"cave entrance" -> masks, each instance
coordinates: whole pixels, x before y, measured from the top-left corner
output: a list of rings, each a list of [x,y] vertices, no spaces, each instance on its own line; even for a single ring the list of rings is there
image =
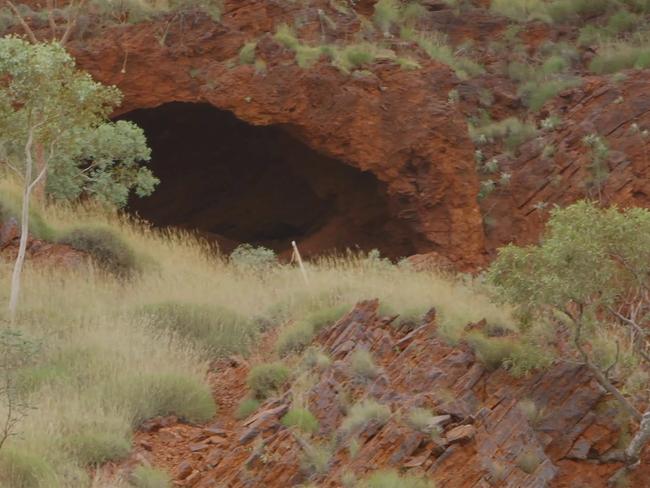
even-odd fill
[[[150,109],[139,109],[119,117],[136,123],[145,130],[152,152],[151,170],[162,181],[152,197],[132,199],[128,209],[159,227],[178,227],[195,231],[219,245],[222,251],[229,252],[242,242],[269,247],[282,255],[290,252],[291,241],[296,240],[306,256],[358,248],[365,251],[376,248],[384,255],[395,258],[414,253],[405,227],[391,217],[385,187],[372,174],[362,172],[313,150],[291,135],[280,126],[253,126],[238,119],[230,112],[220,110],[208,104],[178,103],[174,102]]]

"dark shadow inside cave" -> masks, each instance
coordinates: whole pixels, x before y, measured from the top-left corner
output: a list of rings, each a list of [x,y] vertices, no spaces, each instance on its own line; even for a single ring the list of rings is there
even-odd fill
[[[306,256],[357,248],[362,250],[379,249],[383,255],[395,258],[414,253],[406,226],[391,216],[385,186],[372,175],[316,152],[291,135],[281,126],[253,126],[238,119],[231,113],[206,104],[178,103],[174,102],[151,109],[135,110],[119,118],[136,122],[146,133],[152,152],[151,169],[162,182],[153,195],[142,199],[133,198],[128,209],[159,227],[174,226],[192,230],[217,243],[225,253],[244,242],[269,247],[281,254],[289,252],[291,240],[296,240]]]

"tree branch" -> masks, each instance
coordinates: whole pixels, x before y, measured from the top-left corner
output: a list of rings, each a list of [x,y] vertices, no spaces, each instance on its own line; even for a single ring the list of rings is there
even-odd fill
[[[32,43],[36,44],[39,42],[35,35],[33,31],[29,26],[17,8],[10,0],[5,0],[9,7],[17,18],[21,26]]]

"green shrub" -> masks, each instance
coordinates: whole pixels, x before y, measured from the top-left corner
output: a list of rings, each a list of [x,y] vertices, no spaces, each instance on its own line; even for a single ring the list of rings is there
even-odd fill
[[[577,80],[550,80],[546,80],[529,82],[524,84],[519,91],[523,97],[527,106],[534,112],[539,111],[547,101],[553,98],[560,92],[566,89],[577,86],[580,82]]]
[[[279,362],[258,365],[252,368],[248,375],[247,380],[248,386],[252,391],[256,398],[262,399],[266,398],[275,392],[286,383],[290,375],[288,367]]]
[[[374,23],[381,29],[383,33],[388,34],[392,25],[400,20],[401,16],[401,4],[396,0],[378,0],[375,4],[373,18]]]
[[[543,411],[537,406],[535,402],[529,399],[524,399],[519,402],[518,405],[519,408],[526,417],[530,423],[532,427],[536,427],[543,418]]]
[[[523,338],[521,342],[513,349],[503,363],[503,366],[515,377],[523,377],[537,370],[542,370],[547,368],[552,364],[554,357],[551,347],[543,348],[536,344],[529,342],[527,338]]]
[[[470,125],[469,130],[470,136],[475,143],[480,144],[486,144],[498,139],[503,139],[506,146],[509,150],[514,150],[524,143],[537,135],[537,129],[534,124],[522,121],[515,117],[510,117],[503,120],[496,122],[489,121],[478,126]]]
[[[190,422],[201,423],[209,420],[216,414],[216,406],[209,387],[192,378],[171,374],[160,374],[135,378],[126,388],[124,401],[133,411],[133,424],[137,426],[147,419],[159,416],[175,415]]]
[[[147,466],[138,466],[134,471],[131,478],[131,484],[136,488],[172,488],[172,481],[170,476],[165,472],[155,468]]]
[[[323,47],[316,47],[304,45],[301,45],[296,48],[296,61],[299,66],[304,69],[308,68],[314,65],[321,57],[324,53]]]
[[[428,409],[424,408],[414,408],[409,411],[406,420],[408,425],[412,428],[423,433],[439,434],[438,430],[433,431],[434,427],[432,426],[434,413]]]
[[[105,271],[124,278],[128,278],[141,271],[141,265],[135,252],[127,242],[114,230],[107,226],[88,226],[73,229],[64,233],[59,237],[58,242],[68,245],[80,251],[87,253],[98,267]]]
[[[310,344],[314,337],[315,333],[313,325],[309,322],[305,320],[299,320],[284,328],[279,334],[276,344],[276,350],[280,356],[285,356],[291,353],[296,353],[301,351]]]
[[[620,10],[609,17],[606,28],[610,33],[615,35],[624,32],[628,32],[635,29],[639,22],[639,17],[636,15],[626,10]]]
[[[256,57],[256,53],[257,41],[250,41],[245,44],[239,51],[239,60],[240,64],[251,65],[255,63]]]
[[[302,319],[293,322],[284,328],[280,333],[276,342],[276,350],[282,356],[292,353],[302,352],[312,341],[316,334],[322,330],[325,326],[331,325],[344,315],[350,308],[346,305],[335,305],[320,309],[307,315]]]
[[[244,398],[239,404],[236,410],[234,415],[237,420],[242,420],[248,417],[254,413],[259,407],[260,403],[257,399],[253,398]]]
[[[529,450],[522,453],[517,459],[517,466],[523,471],[528,474],[534,473],[538,466],[541,464],[542,460],[539,455],[532,451]]]
[[[315,417],[308,409],[300,408],[293,408],[287,412],[287,414],[282,418],[281,423],[286,427],[295,427],[304,432],[310,434],[314,433],[318,430],[319,426],[318,420]]]
[[[8,488],[51,488],[56,485],[53,469],[45,459],[34,453],[30,453],[12,448],[4,448],[0,453],[0,482]]]
[[[230,255],[230,262],[234,267],[244,271],[262,271],[271,269],[278,264],[277,257],[274,251],[262,246],[256,247],[249,244],[241,244]]]
[[[92,466],[106,463],[112,461],[118,461],[127,458],[131,450],[131,442],[122,434],[118,432],[98,431],[93,431],[91,426],[86,431],[67,437],[64,444],[74,453],[76,457],[83,465]]]
[[[492,0],[490,8],[494,12],[520,22],[525,22],[533,20],[537,20],[552,21],[548,11],[548,4],[543,0]]]
[[[477,332],[473,332],[467,336],[467,342],[475,352],[479,361],[484,364],[488,370],[495,370],[502,366],[507,359],[510,358],[518,346],[514,339],[509,337],[487,337],[481,333]]]
[[[329,356],[317,347],[310,347],[305,353],[303,359],[303,364],[309,369],[323,370],[327,368],[331,364],[331,360]]]
[[[390,409],[387,405],[383,405],[371,399],[367,399],[353,405],[350,409],[347,416],[343,421],[341,425],[342,432],[350,432],[364,427],[369,423],[375,421],[383,425],[387,422],[391,415]]]
[[[300,46],[300,42],[295,33],[292,27],[287,24],[281,24],[276,31],[274,38],[275,40],[286,48],[294,51]]]
[[[434,482],[426,477],[406,474],[401,476],[396,470],[385,470],[375,472],[359,484],[359,488],[435,488]]]
[[[364,67],[375,62],[376,58],[376,48],[371,44],[365,43],[364,43],[346,45],[339,53],[340,65],[345,71],[350,71]]]
[[[301,458],[302,469],[308,473],[323,474],[327,473],[332,456],[332,449],[326,445],[310,444],[304,441],[303,448],[303,452]]]
[[[356,349],[350,356],[350,366],[353,373],[356,376],[363,379],[375,379],[380,373],[380,368],[375,363],[371,353],[367,350],[363,349]]]
[[[644,69],[650,67],[650,46],[644,45],[637,45],[620,42],[602,46],[599,50],[597,56],[594,57],[589,66],[589,69],[596,74],[608,74],[615,73],[622,70],[631,68]]]
[[[243,317],[220,305],[195,304],[170,301],[147,305],[136,310],[135,317],[147,320],[154,328],[172,331],[182,337],[191,341],[212,356],[217,355],[224,356],[245,353],[261,326],[254,320]]]

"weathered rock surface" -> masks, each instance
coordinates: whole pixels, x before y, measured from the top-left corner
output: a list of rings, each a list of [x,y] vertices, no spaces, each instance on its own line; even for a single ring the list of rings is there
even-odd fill
[[[188,14],[182,19],[163,19],[158,22],[109,28],[72,43],[70,47],[80,65],[101,82],[118,85],[126,96],[122,113],[139,108],[155,107],[171,101],[204,102],[233,113],[240,119],[254,125],[277,125],[315,150],[361,170],[370,172],[386,185],[392,217],[409,224],[416,250],[421,252],[435,250],[455,261],[471,264],[482,263],[484,246],[481,218],[476,200],[478,185],[471,148],[463,117],[448,100],[448,93],[459,81],[448,67],[429,61],[417,73],[403,70],[391,63],[378,63],[367,77],[345,74],[324,62],[310,69],[301,69],[294,60],[294,55],[272,39],[275,26],[294,18],[302,5],[265,1],[227,1],[221,24],[216,24],[203,14]],[[237,57],[242,45],[257,38],[257,57],[267,64],[263,73],[252,66],[237,64]],[[303,39],[319,39],[318,9],[314,6],[299,12],[310,20],[300,34]],[[323,2],[322,7],[343,27],[350,21]]]
[[[565,363],[554,365],[549,371],[514,380],[505,370],[486,371],[467,347],[451,348],[435,336],[435,314],[412,332],[397,332],[389,319],[377,316],[378,302],[363,302],[317,338],[316,342],[332,359],[331,365],[318,373],[318,378],[308,394],[309,408],[319,420],[320,430],[311,440],[281,425],[280,420],[291,404],[287,394],[269,400],[247,419],[234,421],[227,406],[216,430],[180,425],[169,427],[181,438],[174,441],[155,433],[145,434],[154,462],[175,472],[177,486],[210,487],[293,486],[310,481],[320,486],[341,487],[341,474],[350,471],[361,477],[371,471],[392,467],[426,475],[447,487],[606,487],[606,480],[620,465],[596,460],[616,447],[618,432],[604,391],[584,368]],[[371,398],[391,408],[392,415],[385,424],[373,422],[345,435],[339,430],[350,402]],[[374,380],[362,381],[350,374],[346,359],[359,347],[371,350],[383,372]],[[434,436],[411,428],[406,420],[410,408],[424,407],[438,413],[439,435]],[[242,379],[249,367],[245,363],[225,365],[214,379],[222,375],[231,395],[237,385],[240,397],[245,396]],[[318,473],[305,466],[311,448],[326,445],[332,454],[326,472]],[[533,401],[541,414],[532,420],[519,405],[524,398]],[[643,486],[644,467],[631,482],[632,486]],[[524,454],[533,461],[532,467],[520,460]],[[359,448],[350,451],[355,438]],[[217,442],[209,441],[217,431]]]

